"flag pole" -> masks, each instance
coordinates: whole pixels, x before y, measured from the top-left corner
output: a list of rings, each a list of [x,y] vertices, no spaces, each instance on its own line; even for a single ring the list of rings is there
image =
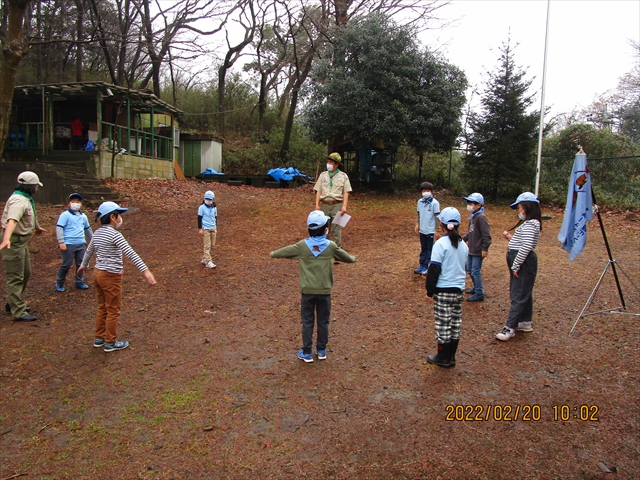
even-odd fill
[[[609,243],[606,234],[598,205],[597,205],[593,188],[591,190],[594,207],[600,226],[600,228],[608,255],[608,262],[603,271],[592,292],[569,333],[570,335],[575,328],[580,318],[600,313],[612,312],[623,313],[619,310],[626,310],[626,305],[620,283],[616,267],[616,260],[613,259]],[[604,278],[609,267],[611,267],[615,280],[619,296],[621,302],[621,306],[603,310],[596,312],[585,314],[584,313],[591,304],[600,285]]]
[[[547,59],[549,27],[550,7],[550,0],[548,0],[546,21],[545,44],[544,50],[543,71],[540,116],[539,132],[536,171],[535,189],[534,192],[536,197],[539,197],[539,188],[541,172],[541,158],[544,122],[545,99],[546,81]]]

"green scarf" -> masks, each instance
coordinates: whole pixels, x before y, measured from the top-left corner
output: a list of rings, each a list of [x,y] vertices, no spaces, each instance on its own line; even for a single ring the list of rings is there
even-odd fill
[[[39,228],[37,220],[36,209],[35,203],[31,195],[30,195],[25,192],[18,190],[16,190],[12,193],[23,196],[29,199],[30,202],[34,213],[34,224],[36,229],[38,229]]]
[[[333,181],[333,177],[339,173],[340,171],[339,167],[338,169],[335,170],[335,172],[327,172],[330,180],[329,186],[330,184],[330,190],[332,189]]]

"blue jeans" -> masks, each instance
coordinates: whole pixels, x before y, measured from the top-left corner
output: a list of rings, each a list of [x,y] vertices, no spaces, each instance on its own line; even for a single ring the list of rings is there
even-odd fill
[[[434,239],[434,234],[424,234],[420,233],[421,252],[420,255],[420,266],[423,267],[428,268],[430,261]]]
[[[61,251],[62,257],[62,263],[58,271],[56,282],[58,286],[64,286],[67,274],[75,259],[76,267],[76,271],[81,265],[86,249],[86,244],[66,244],[66,251]],[[75,283],[76,285],[84,283],[83,276],[75,274]]]
[[[482,297],[484,296],[483,290],[483,286],[482,277],[480,272],[482,267],[483,260],[482,256],[468,255],[466,266],[467,273],[469,274],[473,282],[475,293],[475,295]]]

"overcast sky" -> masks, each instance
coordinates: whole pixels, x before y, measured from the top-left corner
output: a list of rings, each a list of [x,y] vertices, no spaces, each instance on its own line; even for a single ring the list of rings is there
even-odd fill
[[[551,116],[588,106],[598,95],[617,86],[618,78],[631,70],[637,60],[628,41],[640,42],[640,0],[551,0],[548,46],[545,105],[551,108]],[[516,64],[528,68],[528,78],[536,77],[531,87],[540,92],[542,86],[547,0],[457,0],[441,11],[441,16],[459,20],[445,29],[422,33],[421,40],[428,46],[442,45],[441,50],[449,61],[464,70],[471,85],[481,85],[486,79],[485,71],[493,71],[498,63],[498,48],[510,35],[512,42],[520,43],[514,52]],[[536,99],[538,109],[541,100],[539,93]]]

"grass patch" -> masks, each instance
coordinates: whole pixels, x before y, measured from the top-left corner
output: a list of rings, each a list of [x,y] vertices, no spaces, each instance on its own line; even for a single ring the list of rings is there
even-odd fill
[[[195,401],[200,398],[200,392],[196,390],[190,391],[186,391],[181,393],[177,393],[170,389],[167,393],[162,395],[162,404],[164,408],[168,409],[172,409],[183,408],[190,405]]]

